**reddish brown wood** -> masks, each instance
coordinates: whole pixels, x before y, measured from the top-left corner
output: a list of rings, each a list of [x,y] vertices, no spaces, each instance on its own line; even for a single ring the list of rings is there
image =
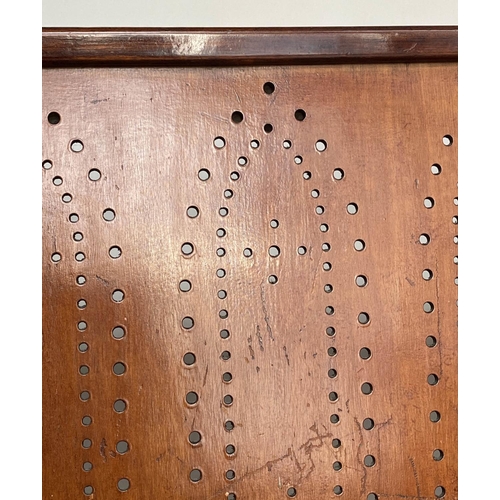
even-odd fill
[[[296,488],[296,499],[337,498],[333,488],[342,486],[344,500],[365,500],[373,492],[381,500],[431,500],[438,485],[446,489],[445,500],[457,499],[457,274],[454,218],[457,214],[457,65],[452,63],[396,64],[203,68],[72,68],[43,70],[43,159],[53,162],[43,173],[43,444],[44,500],[115,499],[229,500],[286,499],[289,488]],[[189,390],[199,393],[199,404],[190,408],[184,401]],[[204,477],[197,485],[188,480],[191,469],[201,468]],[[187,439],[191,431],[201,431],[202,444],[192,447]],[[114,340],[111,330],[118,325],[126,327],[126,338]],[[114,449],[119,440],[128,440],[130,451],[122,455]],[[117,414],[112,405],[118,398],[128,402],[125,412]],[[116,486],[121,477],[130,480],[130,490],[123,494]],[[363,326],[356,321],[360,312],[370,313],[370,324]],[[111,301],[115,289],[126,292],[122,304]],[[188,351],[197,356],[191,368],[181,361]],[[183,257],[182,243],[192,242],[195,253]],[[126,363],[125,375],[112,374],[116,362]],[[107,223],[101,214],[111,207],[117,219]],[[84,149],[76,154],[70,147],[73,140],[83,141]],[[189,206],[198,206],[199,216],[191,219],[185,214]],[[186,315],[196,320],[190,331],[181,326]],[[374,385],[371,396],[360,392],[364,381]],[[190,280],[192,291],[179,291],[180,280]],[[366,248],[358,253],[353,246],[356,239],[365,240]],[[46,117],[55,110],[61,121],[53,126]],[[111,259],[109,249],[118,244],[123,254]],[[212,141],[224,136],[226,147],[216,150]],[[367,276],[367,287],[356,286],[357,275]],[[318,139],[328,142],[325,152],[314,149]],[[245,116],[240,124],[230,120],[236,110]],[[94,168],[102,173],[98,182],[87,177]],[[360,359],[361,348],[371,349],[371,359]],[[224,452],[229,443],[237,447],[234,458]],[[207,181],[198,179],[201,168],[211,171]],[[273,244],[281,249],[278,258],[268,256]],[[264,83],[273,81],[275,92],[265,94]],[[437,409],[441,420],[433,424],[428,415]],[[367,454],[375,456],[375,467],[364,465]],[[346,207],[356,202],[359,212],[350,216]],[[428,246],[418,243],[421,234],[431,235]],[[426,382],[430,373],[440,377],[436,386]],[[366,417],[374,420],[373,430],[362,428]],[[436,347],[425,346],[428,335],[437,338]],[[218,332],[226,327],[232,335],[223,341]],[[88,428],[80,423],[86,414],[94,419]],[[443,450],[443,460],[433,460],[433,450]],[[299,108],[307,114],[302,122],[294,118]],[[331,177],[335,169],[344,171],[343,180]],[[235,399],[230,407],[222,403],[228,393]],[[426,268],[434,274],[428,282],[421,277]],[[423,312],[426,301],[435,305],[432,313]],[[80,274],[88,281],[81,287],[74,282]],[[439,176],[430,172],[433,164],[442,166]],[[82,341],[90,345],[86,353],[77,351]],[[80,401],[82,391],[90,391],[90,401]],[[447,147],[441,140],[450,134],[454,143]],[[235,470],[235,480],[224,478],[227,470]],[[87,376],[78,374],[84,364],[91,370]],[[233,374],[230,384],[222,381],[225,372]],[[93,440],[90,449],[82,448],[83,439]],[[82,491],[91,484],[94,493],[86,497]],[[58,264],[50,261],[55,252],[63,258]],[[425,198],[433,198],[433,208],[424,207]],[[234,422],[233,431],[223,428],[227,420]],[[74,232],[82,232],[83,241],[74,241]],[[79,251],[86,255],[81,263],[74,259]],[[249,160],[244,167],[237,162],[242,155]],[[267,282],[270,275],[278,276],[278,284]],[[280,220],[278,229],[269,226],[272,219]],[[229,215],[220,216],[220,207],[228,207]],[[338,401],[329,401],[330,392],[338,393]],[[92,471],[83,471],[84,462],[92,463]],[[78,222],[69,222],[70,214],[79,214]],[[325,334],[332,325],[336,336]]]
[[[371,28],[292,28],[176,29],[88,29],[48,28],[42,32],[42,61],[45,66],[94,65],[151,65],[174,66],[199,65],[251,65],[359,63],[445,61],[457,61],[458,47],[458,31],[456,27],[407,27]]]

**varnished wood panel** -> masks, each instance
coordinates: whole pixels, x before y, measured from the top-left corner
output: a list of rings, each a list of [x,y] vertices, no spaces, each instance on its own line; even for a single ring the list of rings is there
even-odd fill
[[[43,205],[43,303],[44,499],[285,499],[295,492],[298,499],[434,499],[437,487],[445,488],[445,499],[457,499],[457,296],[456,275],[457,158],[456,63],[197,68],[92,68],[43,70],[43,158]],[[184,400],[190,391],[198,393],[198,403],[190,407]],[[192,446],[188,438],[193,430],[201,433],[201,444]],[[117,341],[111,333],[116,325],[125,328],[125,337]],[[112,407],[119,398],[127,403],[125,411],[117,414]],[[126,439],[130,451],[117,454],[116,443]],[[182,363],[186,352],[197,356],[192,367]],[[120,492],[117,485],[123,477],[131,483],[127,492]],[[192,469],[203,471],[199,483],[189,481]],[[125,363],[124,375],[113,374],[114,363]],[[122,303],[111,300],[115,289],[125,292]],[[102,213],[111,207],[116,219],[106,222]],[[181,253],[184,242],[193,244],[192,256]],[[194,318],[193,329],[182,328],[184,317]],[[48,122],[50,112],[60,113],[59,124]],[[84,145],[80,153],[70,150],[75,139]],[[181,280],[190,280],[191,291],[180,291]],[[367,326],[357,321],[361,312],[370,315]],[[122,250],[118,259],[108,255],[114,245]],[[370,395],[361,393],[365,381],[374,387]],[[230,119],[235,110],[244,116],[239,124]],[[217,136],[225,139],[224,148],[213,147]],[[198,217],[187,217],[188,207],[197,207]],[[366,276],[367,286],[357,286],[356,276]],[[88,178],[94,168],[102,174],[98,181]],[[211,172],[208,180],[198,178],[201,168]],[[306,111],[304,121],[294,118],[297,109]],[[365,249],[355,251],[355,240],[364,240]],[[273,93],[264,92],[266,81],[275,84]],[[268,255],[272,246],[280,247],[279,257]],[[371,350],[369,360],[359,356],[362,348]],[[366,418],[373,419],[373,430],[363,428]],[[373,468],[364,464],[370,454],[376,460]],[[431,335],[437,340],[435,348],[425,345]],[[316,149],[317,140],[327,143],[324,152]],[[421,234],[430,236],[429,245],[420,244]],[[90,426],[81,425],[84,415],[93,418]],[[421,276],[426,268],[433,272],[430,281]],[[434,450],[443,450],[442,460],[433,459]],[[439,411],[440,421],[431,422],[432,411]],[[435,386],[427,382],[433,373],[439,380]],[[78,352],[81,343],[88,343],[88,352]],[[228,445],[236,447],[232,457],[225,452]],[[88,375],[78,373],[81,366],[89,366]],[[236,474],[232,481],[224,476],[230,469]],[[86,284],[77,285],[77,276],[85,276]],[[219,334],[226,328],[231,335],[225,340]],[[88,449],[81,447],[84,439],[93,441]],[[447,147],[442,140],[446,135],[454,141]],[[224,382],[223,373],[231,373],[232,381]],[[354,202],[358,213],[347,211]],[[433,312],[423,311],[429,301]],[[223,404],[229,394],[233,404]]]

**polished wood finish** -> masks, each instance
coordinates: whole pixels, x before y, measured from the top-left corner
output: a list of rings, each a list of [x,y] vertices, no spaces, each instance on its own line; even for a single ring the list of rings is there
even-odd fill
[[[44,66],[127,65],[143,66],[148,65],[175,66],[200,65],[262,65],[307,64],[368,63],[392,62],[457,61],[458,49],[458,32],[456,27],[444,27],[358,28],[297,28],[173,29],[80,29],[54,28],[45,29],[42,34],[42,54]]]
[[[286,500],[295,489],[297,499],[397,500],[432,500],[437,487],[446,488],[445,500],[457,499],[457,248],[454,238],[457,233],[457,65],[452,63],[180,68],[57,68],[43,71],[43,160],[53,162],[43,173],[43,500],[93,499],[232,500]],[[126,328],[126,336],[118,340],[111,334],[116,325]],[[201,482],[189,481],[192,468],[202,470]],[[185,403],[190,390],[199,394],[196,406]],[[126,439],[130,451],[120,455],[115,445]],[[188,442],[193,430],[202,433],[198,446]],[[193,366],[182,363],[186,352],[197,356]],[[112,407],[119,398],[128,404],[120,414]],[[369,313],[370,322],[363,326],[357,319],[361,312]],[[116,362],[127,366],[124,375],[113,374]],[[129,491],[118,491],[119,479],[130,481]],[[194,245],[191,256],[181,253],[185,241]],[[122,303],[112,301],[113,290],[125,293]],[[102,213],[111,207],[116,219],[107,222]],[[184,317],[194,318],[193,329],[182,327]],[[364,382],[372,383],[372,395],[361,393]],[[84,144],[81,152],[70,150],[74,140]],[[223,149],[213,146],[217,136],[226,140]],[[122,249],[118,259],[108,253],[116,245]],[[355,240],[364,240],[365,250],[355,251]],[[183,293],[181,280],[190,280],[191,290]],[[243,114],[241,123],[231,121],[235,110]],[[197,207],[198,217],[188,217],[188,207]],[[325,140],[328,148],[320,153],[315,145]],[[363,428],[366,418],[373,419],[373,430]],[[268,255],[274,245],[281,249],[278,257]],[[435,348],[425,345],[431,335],[437,340]],[[429,245],[420,244],[421,234],[430,236]],[[81,425],[84,415],[93,418],[90,426]],[[426,268],[433,272],[430,281],[421,276]],[[441,414],[438,423],[429,418],[434,410]],[[305,120],[296,120],[295,112],[305,111]],[[437,385],[428,384],[430,374],[438,377]],[[85,276],[86,284],[77,285],[76,276]],[[227,445],[235,446],[235,455],[226,454]],[[433,175],[431,165],[440,165],[440,174]],[[442,143],[446,135],[454,140],[448,147]],[[224,476],[230,469],[236,474],[232,481]],[[423,311],[429,301],[433,312]],[[231,337],[221,338],[223,328]]]

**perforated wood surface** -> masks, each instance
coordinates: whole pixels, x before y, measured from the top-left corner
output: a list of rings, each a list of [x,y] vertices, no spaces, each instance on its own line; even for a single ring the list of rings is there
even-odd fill
[[[253,500],[341,498],[357,500],[457,498],[457,303],[457,164],[456,63],[202,68],[101,68],[44,70],[43,99],[43,303],[44,499],[200,499]]]

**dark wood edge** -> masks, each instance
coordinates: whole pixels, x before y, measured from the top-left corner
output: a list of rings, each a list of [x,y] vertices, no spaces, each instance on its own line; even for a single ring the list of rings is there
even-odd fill
[[[429,26],[425,27],[313,28],[260,28],[208,29],[186,28],[158,29],[122,28],[118,29],[46,28],[42,30],[42,63],[44,67],[93,66],[189,66],[315,64],[364,63],[454,62],[458,61],[458,28],[454,26]]]

